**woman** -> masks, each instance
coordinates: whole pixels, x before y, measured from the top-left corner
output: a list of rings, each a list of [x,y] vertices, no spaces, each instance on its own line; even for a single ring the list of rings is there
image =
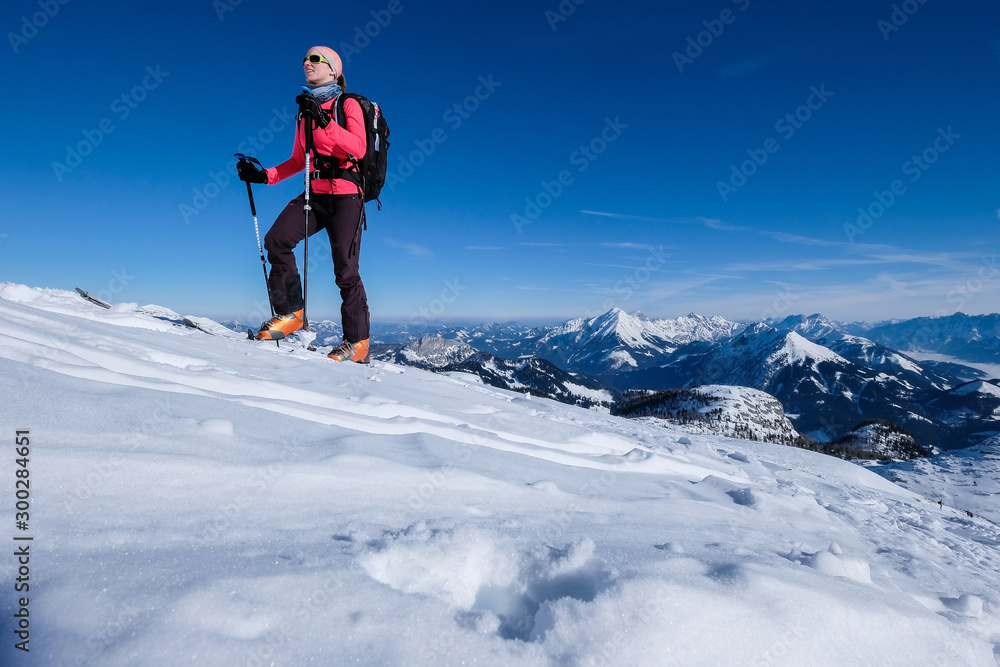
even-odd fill
[[[340,177],[344,170],[354,170],[349,156],[361,159],[366,152],[366,133],[363,112],[355,99],[347,98],[344,105],[345,129],[335,119],[337,98],[345,89],[341,58],[331,48],[320,46],[309,49],[303,62],[305,77],[313,98],[299,96],[301,119],[298,123],[291,157],[275,167],[263,170],[246,161],[239,161],[239,179],[253,183],[274,184],[303,171],[305,167],[305,123],[316,121],[313,133],[313,176],[310,200],[309,236],[324,228],[330,238],[336,282],[341,291],[342,303],[341,310],[344,341],[328,355],[332,360],[369,363],[369,312],[365,290],[359,274],[360,235],[363,198],[356,183]],[[279,339],[304,327],[304,306],[301,282],[293,251],[305,235],[304,193],[289,203],[266,234],[264,243],[271,269],[268,279],[269,294],[276,316],[261,326],[256,339]]]

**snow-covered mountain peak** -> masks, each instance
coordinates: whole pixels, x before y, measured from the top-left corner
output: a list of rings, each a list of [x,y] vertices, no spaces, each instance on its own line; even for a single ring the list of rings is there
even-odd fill
[[[784,338],[785,344],[771,354],[767,361],[777,364],[790,364],[794,365],[813,364],[824,362],[832,362],[849,366],[850,362],[828,348],[810,341],[795,331],[789,331]]]
[[[460,340],[450,339],[434,336],[425,336],[402,347],[399,353],[405,358],[411,361],[420,362],[430,367],[441,367],[462,362],[477,353],[475,349]]]
[[[650,321],[644,317],[640,318],[630,315],[620,308],[613,308],[606,313],[593,319],[587,326],[593,337],[606,338],[614,337],[623,342],[632,345],[644,346],[648,344],[644,335],[654,329],[649,326]]]
[[[645,364],[671,351],[677,347],[666,339],[655,323],[647,318],[630,315],[620,308],[615,307],[600,315],[587,319],[572,320],[544,334],[536,343],[540,355],[551,360],[582,364],[587,372],[615,371],[624,367],[638,367],[640,357]]]
[[[788,316],[772,325],[776,328],[783,330],[792,330],[811,340],[828,337],[837,334],[846,333],[845,328],[840,324],[833,321],[819,313],[809,315],[798,315]]]
[[[653,322],[664,337],[678,344],[683,344],[695,341],[716,342],[729,338],[743,328],[742,324],[717,316],[704,316],[692,313],[673,319],[658,319]]]
[[[693,314],[672,319],[650,319],[640,311],[630,315],[619,307],[615,307],[597,317],[573,319],[553,330],[549,335],[556,336],[571,333],[580,333],[582,337],[607,339],[615,337],[627,344],[641,346],[672,347],[694,341],[714,342],[730,337],[744,326],[717,316],[709,317]]]

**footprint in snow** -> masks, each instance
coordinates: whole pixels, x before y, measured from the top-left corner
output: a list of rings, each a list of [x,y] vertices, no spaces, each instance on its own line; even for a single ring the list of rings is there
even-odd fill
[[[526,484],[530,487],[554,495],[561,493],[561,491],[555,483],[547,479],[543,479],[535,482]]]
[[[730,496],[737,505],[748,507],[754,507],[760,502],[760,498],[749,487],[740,489],[728,491],[726,495]]]
[[[943,597],[939,599],[945,607],[961,615],[976,618],[980,617],[983,612],[983,601],[980,597],[970,594],[964,594],[957,598],[949,598]]]

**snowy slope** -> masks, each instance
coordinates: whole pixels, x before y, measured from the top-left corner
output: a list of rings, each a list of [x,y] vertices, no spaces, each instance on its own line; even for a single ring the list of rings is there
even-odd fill
[[[1000,524],[1000,438],[995,438],[992,443],[970,448],[945,452],[932,457],[903,462],[864,462],[865,466],[894,481],[932,500],[940,500],[943,506],[971,512],[975,515],[986,517]]]
[[[32,665],[338,665],[730,665],[996,665],[1000,649],[999,532],[995,525],[945,509],[854,464],[793,448],[679,432],[391,364],[335,365],[322,355],[190,330],[120,304],[102,312],[73,293],[0,285],[0,383],[5,437],[27,428],[31,437],[31,655]],[[14,594],[5,586],[0,662],[11,665]],[[13,533],[13,461],[7,460],[2,505]],[[0,560],[0,573],[9,583],[18,567],[11,556]]]

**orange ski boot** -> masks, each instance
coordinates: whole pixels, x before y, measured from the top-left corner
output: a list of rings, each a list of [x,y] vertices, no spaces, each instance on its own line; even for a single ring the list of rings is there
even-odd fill
[[[331,359],[339,362],[346,361],[353,361],[357,363],[366,364],[370,364],[369,343],[369,339],[365,339],[356,343],[348,343],[346,340],[332,350],[327,356]]]
[[[256,340],[280,340],[293,333],[303,328],[304,322],[302,318],[305,309],[301,309],[287,315],[279,315],[264,323],[261,327],[256,336]]]

